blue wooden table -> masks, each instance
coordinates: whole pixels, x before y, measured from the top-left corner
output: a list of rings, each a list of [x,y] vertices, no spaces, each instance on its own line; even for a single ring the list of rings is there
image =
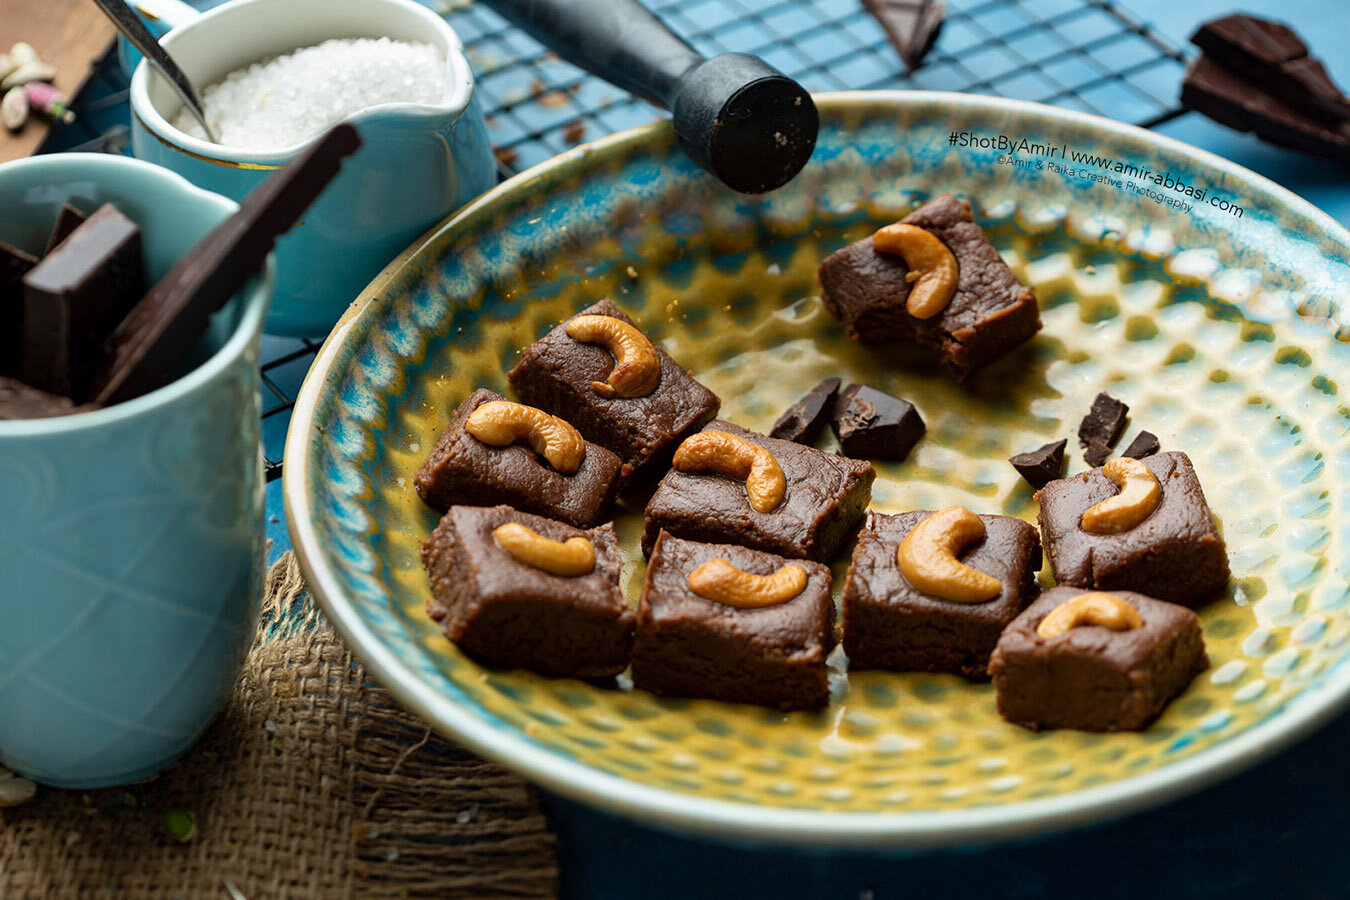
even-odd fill
[[[1102,826],[1033,842],[922,855],[835,853],[723,846],[660,833],[553,798],[545,798],[560,837],[563,898],[592,900],[740,898],[880,900],[907,897],[1047,897],[1321,898],[1350,896],[1350,885],[1341,867],[1342,831],[1350,828],[1350,717],[1342,717],[1291,751],[1225,783],[1157,809]],[[1350,225],[1350,172],[1273,148],[1190,113],[1157,127],[1160,132],[1212,151],[1267,175]],[[1350,85],[1350,3],[1345,0],[1247,0],[1246,11],[1283,18],[1303,33],[1342,84]],[[1126,8],[1182,44],[1199,21],[1232,10],[1231,0],[1123,0]],[[279,551],[287,545],[278,482],[269,489],[269,528]]]

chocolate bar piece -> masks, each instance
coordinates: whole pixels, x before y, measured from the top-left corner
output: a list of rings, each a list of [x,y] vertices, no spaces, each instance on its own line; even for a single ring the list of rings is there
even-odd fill
[[[841,382],[839,377],[831,377],[823,380],[786,411],[777,421],[770,432],[770,437],[805,444],[813,444],[823,428],[832,410]]]
[[[1183,82],[1181,100],[1184,105],[1236,130],[1250,131],[1270,143],[1341,163],[1350,166],[1350,123],[1330,124],[1318,117],[1298,109],[1263,91],[1261,83],[1224,67],[1205,55],[1190,64]]]
[[[1081,421],[1078,431],[1078,435],[1083,446],[1087,447],[1094,443],[1102,444],[1109,448],[1116,443],[1124,429],[1129,409],[1128,405],[1103,392],[1097,395],[1089,412]]]
[[[937,0],[863,0],[863,6],[880,24],[911,74],[918,68],[935,43],[945,18],[945,4]]]
[[[139,226],[110,204],[105,204],[24,276],[23,379],[29,386],[79,400],[84,399],[93,368],[98,364],[101,345],[142,295],[144,287]]]
[[[77,209],[64,203],[51,233],[43,255],[47,256],[89,218]]]
[[[1210,59],[1259,83],[1265,92],[1332,125],[1339,122],[1350,122],[1350,100],[1331,79],[1320,60],[1308,55],[1308,48],[1293,30],[1284,24],[1243,14],[1233,14],[1202,24],[1191,39]]]
[[[0,242],[0,375],[19,375],[21,366],[23,303],[22,277],[38,262],[37,258],[4,242]]]
[[[1141,431],[1122,453],[1122,457],[1141,459],[1158,453],[1160,449],[1160,442],[1156,435],[1147,431]]]
[[[1013,456],[1008,460],[1032,488],[1039,489],[1051,481],[1060,478],[1063,471],[1065,450],[1067,443],[1067,438],[1045,445],[1035,450]]]
[[[212,314],[221,309],[262,265],[277,238],[290,228],[338,172],[343,160],[363,143],[355,127],[343,122],[329,130],[311,149],[251,192],[236,211],[199,241],[138,301],[107,342],[108,352],[94,377],[90,398],[105,404],[133,398],[160,386],[205,330]]]
[[[903,460],[925,432],[926,426],[915,407],[907,401],[863,384],[852,384],[838,396],[831,425],[845,456],[857,459],[886,459]]]
[[[15,379],[0,376],[0,420],[16,420],[58,417],[98,409],[97,405],[92,404],[77,406],[67,397],[53,394],[33,388]]]

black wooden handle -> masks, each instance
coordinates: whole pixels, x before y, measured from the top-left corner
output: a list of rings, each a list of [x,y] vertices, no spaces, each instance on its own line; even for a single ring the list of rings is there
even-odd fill
[[[814,147],[818,129],[817,109],[805,89],[757,57],[732,52],[706,60],[636,0],[488,0],[501,14],[563,57],[626,90],[673,111],[673,127],[689,157],[735,190],[756,194],[784,185],[808,162]]]
[[[491,5],[506,18],[569,61],[630,92],[670,109],[673,105],[680,77],[703,60],[701,56],[636,0],[491,0]]]

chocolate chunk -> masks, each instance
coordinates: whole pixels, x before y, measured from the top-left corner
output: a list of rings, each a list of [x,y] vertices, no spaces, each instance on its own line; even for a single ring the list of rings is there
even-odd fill
[[[144,292],[140,228],[111,204],[105,204],[24,276],[23,380],[32,387],[80,400],[85,397],[92,371],[99,361],[101,345]]]
[[[1268,142],[1350,166],[1350,123],[1329,124],[1321,118],[1298,109],[1264,92],[1259,80],[1241,75],[1203,55],[1188,68],[1183,84],[1181,98],[1182,104],[1236,130],[1251,131]]]
[[[1323,120],[1329,125],[1350,121],[1350,100],[1329,77],[1321,61],[1308,55],[1308,47],[1289,27],[1281,23],[1242,14],[1233,14],[1202,24],[1191,39],[1210,59],[1259,83],[1265,92]]]
[[[337,174],[343,159],[361,146],[362,141],[355,127],[344,123],[331,128],[310,150],[262,183],[245,198],[238,210],[200,240],[142,297],[108,341],[108,353],[93,380],[92,399],[104,404],[132,398],[161,386],[208,326],[211,315],[225,306],[261,266],[279,236],[287,231]]]
[[[1064,465],[1064,456],[1067,438],[1045,445],[1035,450],[1013,456],[1008,460],[1012,465],[1033,488],[1038,489],[1051,481],[1061,477]]]
[[[878,21],[903,60],[909,73],[914,73],[935,43],[945,18],[945,4],[939,0],[863,0],[863,7]]]
[[[858,459],[887,459],[904,460],[925,431],[926,426],[913,404],[864,384],[852,384],[841,393],[835,405],[831,425],[844,455]]]
[[[20,373],[21,365],[23,306],[22,277],[38,262],[38,258],[0,241],[0,376],[8,375],[16,376]]]
[[[1086,448],[1091,448],[1094,443],[1103,445],[1109,452],[1109,448],[1114,446],[1124,429],[1129,406],[1103,392],[1097,395],[1089,412],[1081,421],[1078,432],[1081,445]]]
[[[77,406],[68,398],[36,389],[12,378],[0,377],[0,420],[16,420],[58,417],[98,409],[96,404]]]
[[[837,377],[830,377],[823,380],[792,406],[777,420],[770,433],[770,437],[806,444],[813,444],[823,428],[830,414],[842,380]]]
[[[1102,466],[1111,455],[1111,446],[1094,439],[1088,442],[1084,454],[1084,458],[1087,463],[1094,468]]]
[[[1141,459],[1159,453],[1160,443],[1156,435],[1147,431],[1141,431],[1121,454],[1122,457]]]
[[[44,256],[49,254],[82,224],[89,218],[77,209],[67,204],[63,205],[44,251]]]

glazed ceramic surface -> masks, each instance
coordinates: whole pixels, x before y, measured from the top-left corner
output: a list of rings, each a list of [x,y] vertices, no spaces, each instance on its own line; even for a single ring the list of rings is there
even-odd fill
[[[1350,363],[1337,300],[1350,277],[1350,236],[1329,218],[1273,184],[1210,155],[1137,129],[1066,111],[989,98],[912,92],[822,96],[822,135],[812,163],[789,187],[761,198],[728,194],[682,157],[665,127],[642,129],[585,147],[511,180],[463,211],[386,270],[332,334],[304,387],[289,436],[285,487],[292,533],[312,585],[331,618],[382,684],[443,731],[561,792],[611,810],[673,827],[746,839],[838,844],[932,845],[1030,834],[1101,818],[1175,795],[1264,755],[1340,708],[1350,686],[1346,516],[1350,408],[1338,394]],[[827,374],[872,384],[917,403],[929,431],[905,463],[879,463],[872,508],[888,512],[953,505],[1036,520],[1034,498],[1006,457],[1073,434],[1097,391],[1109,391],[1132,407],[1126,441],[1143,428],[1191,455],[1228,541],[1234,577],[1228,593],[1200,611],[1212,664],[1146,733],[1027,732],[1000,719],[991,686],[925,673],[845,672],[836,652],[833,701],[825,712],[791,714],[705,701],[672,700],[473,663],[449,644],[423,613],[429,590],[417,549],[438,518],[415,495],[412,479],[457,403],[476,386],[500,390],[520,348],[581,307],[610,296],[724,401],[722,417],[765,431],[785,407]],[[816,266],[825,255],[946,190],[970,198],[993,243],[1041,300],[1045,330],[964,386],[931,369],[906,370],[846,339],[817,296]],[[617,514],[628,596],[636,600],[642,576],[640,499]],[[1122,161],[1079,163],[1073,152]],[[1069,472],[1086,469],[1072,443]],[[848,555],[834,565],[839,590]]]
[[[380,36],[431,43],[445,53],[449,72],[447,93],[441,105],[391,104],[374,107],[346,119],[359,129],[364,143],[295,227],[277,242],[278,277],[267,332],[306,337],[326,334],[342,312],[384,265],[434,223],[496,183],[495,167],[471,72],[458,37],[440,17],[411,0],[234,0],[172,30],[160,41],[198,88],[214,83],[236,68],[332,38]],[[196,185],[238,200],[314,142],[269,153],[230,148],[190,137],[169,124],[182,106],[167,82],[142,62],[136,69],[131,86],[133,155],[180,173]]]
[[[203,732],[231,690],[251,640],[259,605],[264,561],[263,492],[259,438],[258,346],[273,276],[269,267],[215,317],[180,379],[145,396],[95,412],[45,420],[0,422],[0,617],[0,763],[34,779],[61,786],[86,787],[120,783],[153,773],[171,762]],[[89,212],[109,201],[140,225],[148,277],[158,278],[236,205],[150,164],[103,154],[55,154],[0,165],[0,239],[40,252],[63,202]]]

